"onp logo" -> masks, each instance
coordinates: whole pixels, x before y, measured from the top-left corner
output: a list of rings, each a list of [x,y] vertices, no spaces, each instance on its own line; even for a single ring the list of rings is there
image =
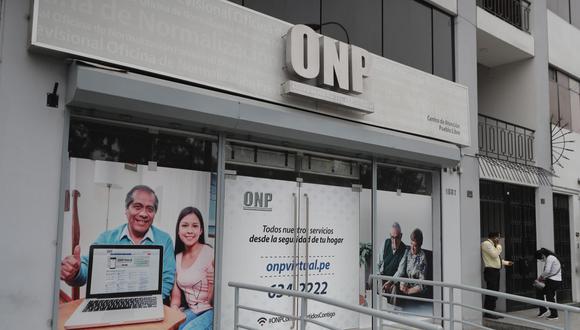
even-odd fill
[[[256,192],[252,192],[248,191],[243,194],[243,209],[253,211],[272,211],[272,208],[268,205],[272,202],[273,198],[272,193]]]

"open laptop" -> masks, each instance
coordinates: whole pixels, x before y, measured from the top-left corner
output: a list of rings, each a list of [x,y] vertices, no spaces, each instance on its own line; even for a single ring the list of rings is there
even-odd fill
[[[162,287],[162,262],[163,246],[131,245],[94,245],[90,247],[86,299],[75,311],[64,325],[65,329],[73,329],[111,325],[159,321],[164,319],[164,313],[161,293]]]

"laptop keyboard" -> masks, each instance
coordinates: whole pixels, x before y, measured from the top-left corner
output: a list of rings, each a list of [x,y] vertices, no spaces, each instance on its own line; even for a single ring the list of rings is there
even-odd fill
[[[119,298],[117,299],[103,299],[93,300],[89,301],[83,310],[83,312],[105,311],[112,310],[132,309],[145,308],[151,308],[157,306],[157,301],[156,297],[152,296],[147,296],[145,297]]]

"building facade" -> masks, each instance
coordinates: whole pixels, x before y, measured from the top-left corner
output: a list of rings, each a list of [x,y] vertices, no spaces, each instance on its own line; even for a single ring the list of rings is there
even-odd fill
[[[232,328],[234,296],[231,281],[307,291],[354,304],[379,306],[368,275],[385,273],[385,251],[393,223],[400,224],[403,244],[419,243],[425,257],[422,278],[482,286],[479,243],[491,230],[505,233],[505,258],[516,262],[502,273],[504,291],[528,296],[538,271],[532,254],[540,246],[555,250],[568,268],[566,283],[557,297],[563,302],[580,300],[577,276],[580,217],[580,162],[574,142],[580,133],[580,37],[580,1],[507,1],[504,7],[493,1],[314,1],[142,1],[0,0],[0,138],[3,221],[1,262],[6,266],[0,290],[0,314],[8,327],[55,328],[60,320],[58,305],[87,295],[84,286],[77,290],[59,279],[61,260],[79,247],[83,256],[100,233],[126,224],[125,195],[135,185],[149,185],[160,199],[153,224],[176,240],[179,236],[178,214],[189,205],[200,209],[203,241],[213,249],[214,329]],[[308,311],[338,327],[370,329],[373,322],[357,315],[312,304]],[[241,300],[281,312],[296,311],[295,301],[270,294],[249,294]],[[289,326],[288,321],[247,312],[240,318],[253,325],[267,322],[273,328]],[[403,308],[418,315],[449,315],[449,310],[416,303]],[[465,320],[481,322],[481,314],[455,310]],[[456,300],[480,306],[479,298],[457,295]],[[420,294],[430,298],[442,297],[439,290],[426,290]],[[525,307],[503,302],[499,308],[510,311]]]

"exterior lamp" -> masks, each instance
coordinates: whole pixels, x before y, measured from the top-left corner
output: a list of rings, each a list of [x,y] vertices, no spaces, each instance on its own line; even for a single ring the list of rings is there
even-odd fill
[[[304,24],[307,26],[311,28],[316,31],[320,31],[322,26],[329,25],[335,25],[342,29],[344,31],[346,38],[347,43],[350,44],[350,40],[348,32],[346,28],[341,24],[337,22],[333,21],[328,21],[330,22],[325,22],[321,24]]]

